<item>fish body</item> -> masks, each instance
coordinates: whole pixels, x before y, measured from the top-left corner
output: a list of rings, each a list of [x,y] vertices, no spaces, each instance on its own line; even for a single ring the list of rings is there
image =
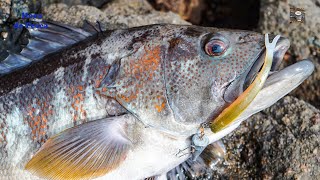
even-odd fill
[[[22,176],[26,179],[46,178],[61,179],[85,179],[90,178],[113,179],[139,179],[164,174],[190,157],[191,150],[186,150],[186,155],[180,156],[181,150],[190,147],[192,135],[198,132],[200,126],[215,117],[245,90],[245,84],[250,83],[257,71],[251,72],[264,53],[264,36],[256,32],[217,29],[193,26],[171,25],[152,25],[143,27],[103,32],[92,36],[72,46],[45,56],[40,60],[20,69],[4,74],[0,78],[0,173],[5,180]],[[243,119],[272,104],[269,102],[256,109],[249,108],[237,122],[216,133],[205,129],[211,143],[217,141],[237,127]],[[307,63],[308,69],[302,69],[301,80],[289,86],[296,86],[313,71],[313,66]],[[278,56],[281,60],[288,47],[284,38],[279,44]],[[283,92],[272,99],[278,99],[289,92]],[[274,81],[280,83],[287,79],[274,78]],[[276,83],[269,83],[271,87]]]

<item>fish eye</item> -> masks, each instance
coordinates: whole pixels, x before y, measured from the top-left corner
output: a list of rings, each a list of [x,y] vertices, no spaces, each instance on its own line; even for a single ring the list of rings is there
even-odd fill
[[[210,56],[219,56],[223,54],[226,50],[228,46],[227,45],[226,43],[220,40],[217,40],[216,39],[209,41],[205,46],[205,52]]]

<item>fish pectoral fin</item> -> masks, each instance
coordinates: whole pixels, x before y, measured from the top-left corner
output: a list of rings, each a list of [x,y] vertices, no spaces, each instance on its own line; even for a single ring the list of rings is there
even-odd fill
[[[27,164],[25,168],[31,172],[41,177],[51,179],[83,179],[99,177],[118,167],[120,163],[124,161],[129,150],[132,145],[131,141],[128,137],[126,132],[128,125],[128,117],[127,115],[116,117],[103,119],[90,122],[68,129],[53,137],[48,140],[32,158]]]

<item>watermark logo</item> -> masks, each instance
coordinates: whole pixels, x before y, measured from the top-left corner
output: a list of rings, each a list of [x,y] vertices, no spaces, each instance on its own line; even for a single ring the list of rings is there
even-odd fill
[[[301,8],[293,7],[295,6],[290,6],[290,23],[295,22],[301,23],[305,22],[305,10]]]
[[[22,13],[21,15],[21,19],[24,20],[26,20],[26,22],[16,22],[13,27],[15,28],[13,29],[20,29],[24,27],[30,29],[43,29],[48,28],[48,24],[42,22],[43,15],[41,14],[36,14]]]

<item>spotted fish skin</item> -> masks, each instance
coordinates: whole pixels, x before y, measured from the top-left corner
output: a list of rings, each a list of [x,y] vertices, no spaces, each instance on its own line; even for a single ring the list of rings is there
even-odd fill
[[[256,56],[260,53],[263,47],[263,36],[257,33],[244,31],[233,31],[191,26],[167,25],[154,25],[150,26],[101,33],[63,51],[47,56],[42,60],[25,68],[0,77],[0,160],[2,169],[9,169],[15,167],[22,169],[39,148],[52,136],[68,128],[90,121],[128,113],[132,115],[145,126],[167,133],[174,137],[189,136],[195,132],[200,124],[209,120],[223,109],[228,104],[223,96],[228,84],[236,80],[250,69]],[[208,56],[203,49],[204,43],[213,38],[223,38],[229,43],[228,55],[217,57]],[[143,135],[139,141],[143,142]]]
[[[140,35],[132,39],[132,49],[134,52],[121,59],[121,67],[115,80],[113,89],[102,94],[115,97],[117,101],[146,125],[165,131],[170,134],[183,135],[188,135],[194,131],[194,126],[207,121],[218,113],[228,104],[224,99],[224,92],[229,84],[237,81],[250,70],[254,60],[264,48],[263,39],[262,35],[254,32],[221,30],[214,28],[209,28],[190,26],[161,25],[159,26],[153,26],[149,29],[144,31],[137,31]],[[208,56],[203,49],[206,44],[209,40],[223,38],[229,46],[226,55],[215,57]],[[114,96],[108,93],[115,91]]]

